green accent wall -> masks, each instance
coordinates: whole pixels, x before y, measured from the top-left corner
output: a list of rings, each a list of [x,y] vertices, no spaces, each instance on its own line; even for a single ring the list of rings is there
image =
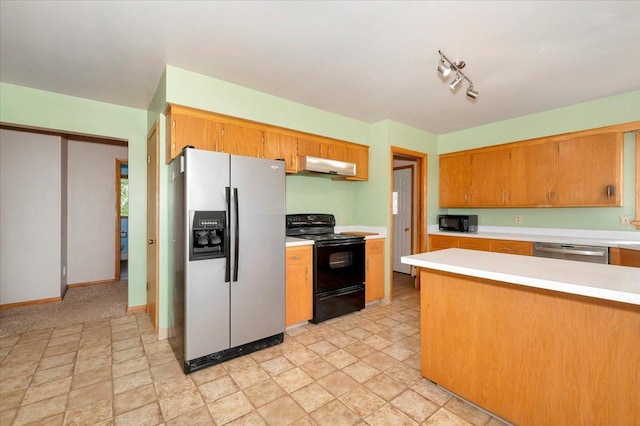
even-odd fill
[[[636,121],[640,121],[640,90],[543,112],[445,134],[438,136],[438,154],[452,152],[582,130]],[[635,192],[640,189],[635,187],[635,137],[630,131],[624,138],[623,189],[623,207],[572,208],[484,209],[449,209],[448,212],[454,214],[479,214],[479,225],[492,226],[588,229],[634,231],[635,227],[619,225],[621,215],[635,216]],[[521,224],[514,224],[514,214],[521,214],[524,218]],[[437,197],[438,188],[429,187],[434,190],[432,196]],[[430,219],[428,224],[436,224],[437,220]]]
[[[4,83],[0,83],[0,123],[56,131],[74,134],[91,135],[128,141],[129,187],[130,195],[129,204],[129,266],[128,307],[146,305],[146,133],[147,111],[48,92]]]

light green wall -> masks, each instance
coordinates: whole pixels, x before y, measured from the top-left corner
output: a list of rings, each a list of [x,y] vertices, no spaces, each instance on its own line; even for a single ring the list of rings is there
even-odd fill
[[[38,90],[4,83],[0,83],[0,122],[6,124],[59,131],[73,134],[92,135],[128,141],[129,187],[130,194],[129,239],[129,306],[146,305],[146,141],[146,111]]]
[[[558,134],[606,126],[640,120],[640,91],[628,93],[574,105],[463,130],[438,136],[438,153],[440,154]],[[624,189],[623,198],[624,206],[607,208],[551,208],[507,209],[449,209],[449,213],[458,214],[478,214],[480,225],[586,229],[615,230],[634,230],[633,226],[619,226],[620,215],[635,216],[635,150],[633,133],[627,133],[625,137],[624,149],[623,182]],[[523,223],[517,226],[514,222],[514,214],[522,214]],[[430,224],[438,223],[435,219],[429,220]],[[436,197],[437,188],[433,190]]]
[[[389,120],[385,120],[371,125],[371,139],[369,161],[369,181],[361,183],[355,195],[355,223],[372,226],[381,226],[391,231],[391,194],[392,146],[428,154],[427,175],[428,195],[433,187],[437,187],[437,169],[435,176],[432,170],[437,162],[437,139],[436,135]],[[391,266],[390,257],[386,255],[385,263],[385,295],[390,295],[390,276]],[[436,217],[438,211],[437,200],[429,195],[427,202],[427,217]],[[391,240],[387,237],[386,244],[386,254],[391,253]]]

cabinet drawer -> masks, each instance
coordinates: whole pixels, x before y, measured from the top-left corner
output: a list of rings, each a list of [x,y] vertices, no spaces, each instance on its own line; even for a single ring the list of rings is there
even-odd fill
[[[490,245],[491,252],[495,252],[511,254],[526,255],[531,256],[533,253],[533,244],[529,242],[511,241],[505,240],[491,240]]]
[[[310,264],[312,261],[312,246],[310,245],[308,246],[290,247],[286,249],[286,266],[291,265]]]
[[[459,248],[464,249],[486,251],[491,251],[491,241],[487,239],[473,238],[459,238]]]
[[[459,238],[455,237],[443,236],[439,235],[429,236],[430,247],[430,251],[432,251],[450,248],[459,248]]]

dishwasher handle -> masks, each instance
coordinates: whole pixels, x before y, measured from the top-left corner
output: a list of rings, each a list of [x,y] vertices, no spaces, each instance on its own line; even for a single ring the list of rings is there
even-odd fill
[[[569,254],[589,256],[603,256],[606,254],[602,251],[580,250],[569,248],[563,248],[541,247],[536,247],[536,251],[556,253]]]

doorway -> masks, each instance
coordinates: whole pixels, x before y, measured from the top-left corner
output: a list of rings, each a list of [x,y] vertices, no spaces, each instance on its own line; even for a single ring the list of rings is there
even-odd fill
[[[128,241],[129,189],[128,162],[126,159],[116,159],[116,221],[115,254],[115,281],[128,280]]]
[[[146,281],[146,297],[147,295],[146,311],[150,318],[157,335],[158,330],[158,271],[159,257],[158,222],[159,206],[158,202],[159,178],[159,123],[157,119],[147,137],[147,243],[146,262],[147,266]]]
[[[415,272],[412,268],[402,264],[399,259],[403,256],[426,251],[427,177],[427,154],[392,146],[391,151],[391,174],[390,197],[392,201],[391,218],[391,245],[390,262],[392,266],[391,271],[391,285],[390,298],[393,298],[394,290],[394,277],[413,280]]]

